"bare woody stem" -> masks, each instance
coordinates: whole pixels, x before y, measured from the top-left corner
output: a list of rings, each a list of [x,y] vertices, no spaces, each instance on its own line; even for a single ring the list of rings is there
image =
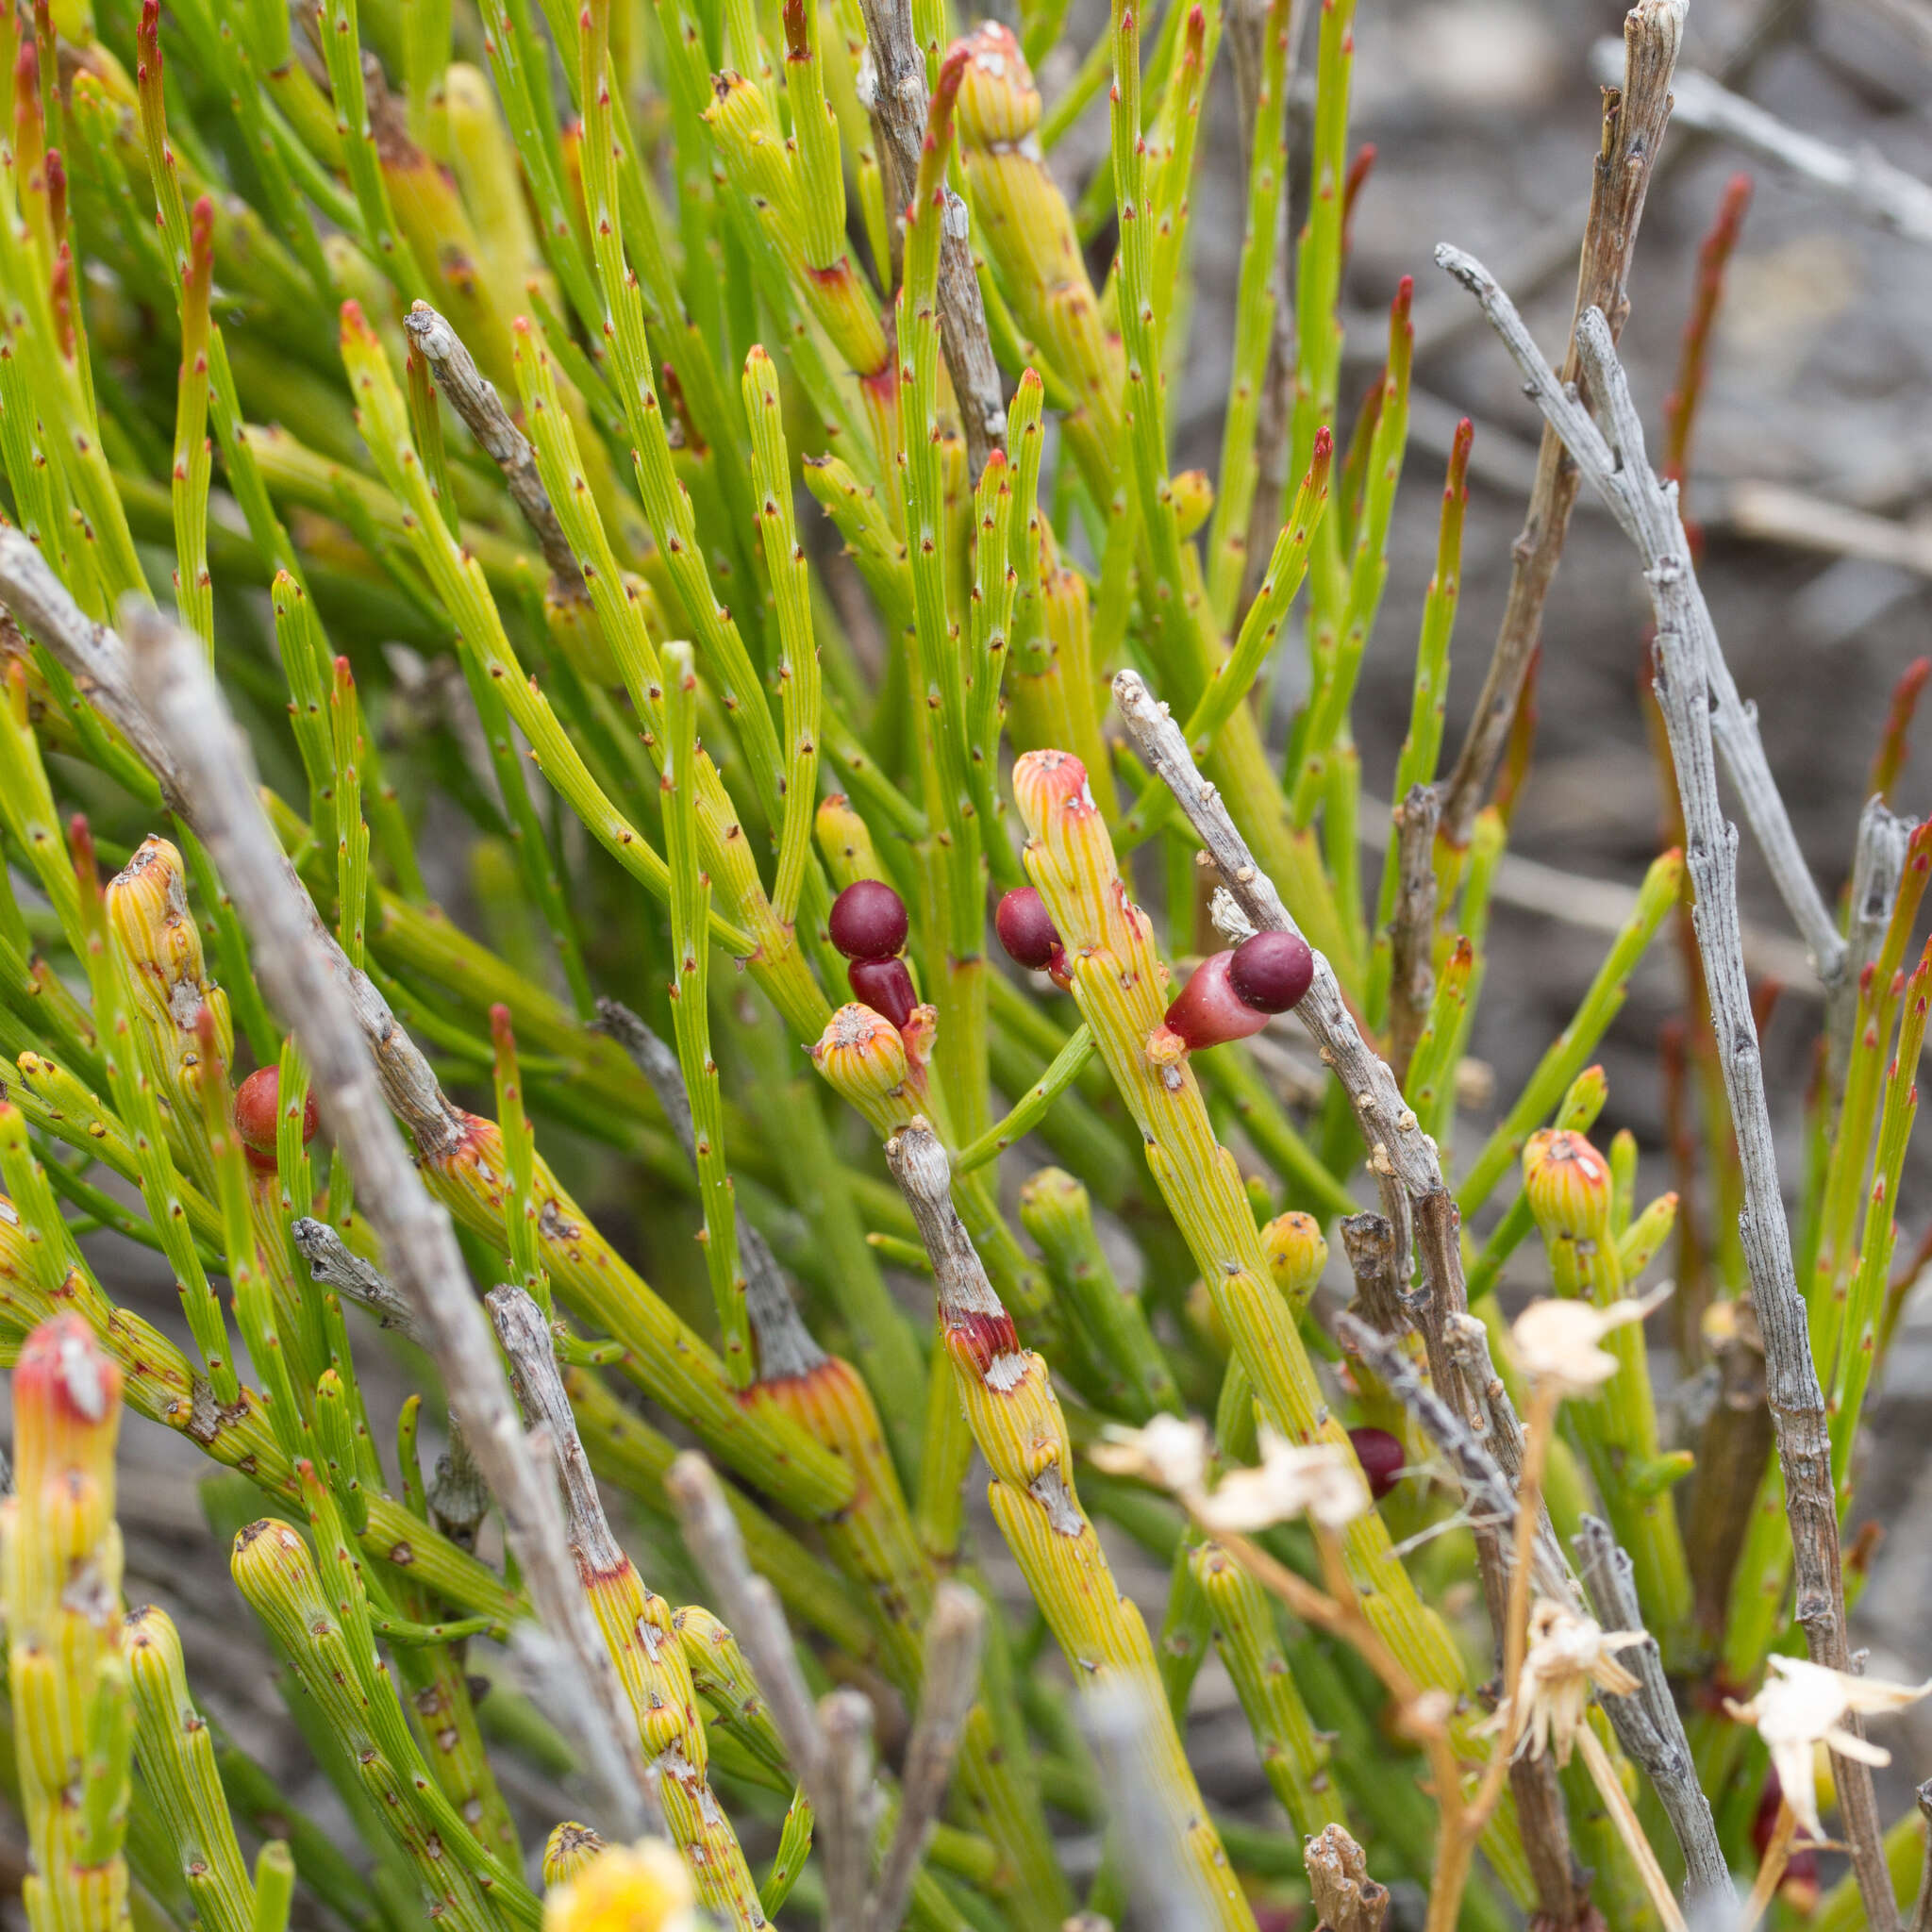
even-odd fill
[[[1628,309],[1626,284],[1649,182],[1670,115],[1672,80],[1684,21],[1684,0],[1640,0],[1625,17],[1624,87],[1605,91],[1602,145],[1594,163],[1590,208],[1582,245],[1574,315],[1601,308],[1620,333]],[[1557,434],[1545,428],[1524,525],[1514,545],[1510,588],[1481,694],[1446,790],[1441,828],[1446,841],[1466,846],[1513,724],[1528,667],[1539,641],[1543,607],[1557,569],[1579,481]],[[1563,372],[1565,382],[1575,382],[1581,370],[1574,337]]]
[[[1718,792],[1714,741],[1740,719],[1755,747],[1757,735],[1724,668],[1721,647],[1693,570],[1674,491],[1657,480],[1645,456],[1642,429],[1603,314],[1587,310],[1574,335],[1582,366],[1610,426],[1607,439],[1544,362],[1507,296],[1473,258],[1444,246],[1438,260],[1476,294],[1527,379],[1533,397],[1642,556],[1656,623],[1656,686],[1675,767],[1695,900],[1693,917],[1745,1187],[1740,1233],[1765,1349],[1767,1382],[1793,1550],[1796,1610],[1813,1661],[1842,1672],[1850,1668],[1828,1416],[1810,1345],[1807,1306],[1797,1289],[1743,955],[1736,879],[1737,830],[1725,821]],[[1845,948],[1805,867],[1767,768],[1768,799],[1748,789],[1754,766],[1733,741],[1726,761],[1790,906],[1815,902],[1824,935],[1816,941],[1799,920],[1828,986]],[[1835,1757],[1846,1835],[1866,1912],[1879,1932],[1897,1926],[1897,1919],[1869,1768]]]
[[[938,290],[941,344],[958,405],[967,445],[970,476],[975,483],[991,451],[1006,447],[1007,414],[1000,375],[990,341],[983,301],[973,262],[965,205],[949,188],[941,226]],[[924,56],[918,43],[910,0],[861,0],[873,72],[873,92],[867,103],[878,133],[887,175],[890,210],[903,209],[911,197],[927,123],[928,92]]]
[[[593,1729],[580,1740],[620,1830],[635,1834],[655,1813],[634,1734],[625,1723],[609,1657],[591,1620],[564,1539],[557,1499],[526,1441],[466,1274],[448,1215],[426,1194],[388,1104],[343,975],[347,963],[325,942],[315,909],[278,845],[258,802],[252,758],[223,700],[199,642],[151,610],[131,605],[124,615],[134,649],[133,690],[147,724],[137,743],[152,747],[213,856],[253,942],[253,958],[266,993],[291,1024],[306,1058],[320,1111],[355,1180],[358,1201],[380,1239],[397,1285],[416,1313],[459,1425],[502,1512],[508,1538],[540,1616],[583,1681],[597,1690],[576,1707]]]
[[[558,593],[579,601],[587,596],[581,569],[540,478],[535,451],[509,417],[492,384],[480,374],[469,351],[449,323],[425,302],[417,301],[404,319],[409,338],[431,370],[441,391],[488,455],[498,464],[510,494],[540,544]]]
[[[948,1786],[964,1726],[977,1690],[979,1662],[985,1637],[986,1609],[977,1595],[968,1587],[948,1581],[939,1585],[927,1631],[918,1714],[906,1755],[900,1810],[867,1913],[867,1932],[895,1932]]]
[[[1688,649],[1702,658],[1701,679],[1707,688],[1710,716],[1707,726],[1761,853],[1823,984],[1829,990],[1843,974],[1847,945],[1810,873],[1762,747],[1754,714],[1738,691],[1684,544],[1674,498],[1666,514],[1660,486],[1645,463],[1641,478],[1626,472],[1574,392],[1551,371],[1507,294],[1480,262],[1457,248],[1441,243],[1437,262],[1474,296],[1531,387],[1534,399],[1624,530],[1642,553],[1655,605],[1659,595],[1658,572],[1668,558],[1676,569],[1668,591]],[[1616,358],[1607,324],[1603,324],[1597,360]],[[1587,315],[1577,325],[1576,345],[1582,355]]]

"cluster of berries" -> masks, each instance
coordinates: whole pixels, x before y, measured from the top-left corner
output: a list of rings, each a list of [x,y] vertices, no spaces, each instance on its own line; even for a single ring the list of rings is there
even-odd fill
[[[1191,1051],[1248,1037],[1299,1003],[1313,981],[1313,955],[1296,934],[1271,931],[1255,934],[1237,946],[1203,959],[1166,1012],[1165,1024]],[[848,959],[848,979],[855,998],[903,1029],[918,1002],[911,976],[900,954],[908,933],[908,914],[898,892],[882,881],[859,880],[841,892],[830,912],[829,932],[833,945]],[[1028,971],[1044,971],[1062,989],[1071,985],[1071,970],[1058,931],[1039,892],[1030,887],[1008,891],[997,906],[994,925],[1002,946],[1014,962]]]

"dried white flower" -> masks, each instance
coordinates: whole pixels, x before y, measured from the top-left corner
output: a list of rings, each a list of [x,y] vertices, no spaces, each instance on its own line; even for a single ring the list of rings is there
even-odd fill
[[[1569,1394],[1591,1393],[1617,1372],[1618,1360],[1600,1346],[1605,1336],[1623,1325],[1641,1322],[1672,1292],[1667,1284],[1641,1299],[1624,1298],[1601,1307],[1581,1299],[1546,1299],[1534,1302],[1518,1317],[1511,1330],[1512,1346],[1520,1368],[1528,1379]]]
[[[1585,1723],[1591,1687],[1614,1695],[1625,1695],[1639,1689],[1639,1679],[1616,1658],[1616,1652],[1647,1641],[1645,1631],[1605,1632],[1595,1621],[1574,1611],[1557,1600],[1539,1598],[1530,1610],[1526,1647],[1516,1696],[1491,1721],[1494,1728],[1507,1728],[1518,1749],[1534,1758],[1550,1749],[1559,1766],[1568,1764],[1579,1727]]]
[[[1109,1424],[1102,1441],[1089,1450],[1089,1460],[1106,1474],[1142,1479],[1184,1496],[1198,1495],[1205,1482],[1208,1457],[1208,1440],[1205,1424],[1198,1419],[1158,1414],[1140,1429]]]
[[[1749,1703],[1725,1700],[1725,1710],[1735,1719],[1755,1724],[1768,1748],[1785,1797],[1796,1818],[1815,1839],[1824,1837],[1818,1816],[1814,1747],[1821,1742],[1842,1757],[1877,1767],[1890,1763],[1890,1753],[1842,1727],[1848,1714],[1898,1710],[1932,1693],[1932,1678],[1917,1687],[1849,1674],[1799,1658],[1774,1655],[1769,1660],[1771,1674]]]
[[[1264,1427],[1261,1432],[1262,1460],[1257,1467],[1229,1473],[1211,1494],[1192,1502],[1195,1514],[1209,1531],[1250,1532],[1306,1515],[1325,1528],[1337,1531],[1366,1512],[1371,1505],[1370,1493],[1351,1455],[1336,1444],[1325,1442],[1306,1446],[1294,1444]]]
[[[1141,1429],[1110,1426],[1088,1453],[1094,1467],[1109,1474],[1138,1478],[1170,1490],[1210,1532],[1247,1533],[1307,1515],[1328,1529],[1339,1529],[1370,1508],[1371,1495],[1350,1453],[1335,1443],[1298,1446],[1263,1426],[1260,1438],[1262,1459],[1257,1467],[1231,1471],[1210,1493],[1206,1488],[1210,1444],[1205,1425],[1198,1420],[1158,1414]]]

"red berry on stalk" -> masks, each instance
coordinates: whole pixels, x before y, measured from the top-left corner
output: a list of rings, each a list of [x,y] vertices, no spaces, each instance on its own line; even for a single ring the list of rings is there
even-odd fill
[[[235,1099],[235,1124],[252,1166],[273,1170],[275,1164],[279,1111],[279,1072],[275,1065],[258,1069],[240,1084]],[[303,1123],[303,1138],[305,1144],[312,1138],[318,1126],[318,1111],[312,1091],[307,1096]]]
[[[1265,1025],[1268,1015],[1244,1002],[1235,991],[1228,976],[1234,953],[1223,951],[1202,961],[1166,1012],[1165,1024],[1191,1052],[1253,1035]]]
[[[887,960],[896,956],[906,942],[908,928],[908,914],[898,892],[882,881],[861,879],[847,887],[833,903],[828,921],[829,937],[837,950],[850,960]]]
[[[1008,891],[999,901],[995,916],[996,932],[1005,950],[1017,964],[1031,972],[1047,969],[1061,945],[1060,938],[1039,892],[1029,886]]]
[[[1233,951],[1227,974],[1233,990],[1245,1004],[1262,1013],[1278,1015],[1294,1008],[1307,991],[1313,977],[1313,957],[1307,945],[1298,935],[1269,930],[1253,935]]]
[[[854,959],[848,967],[848,980],[856,999],[889,1021],[894,1027],[903,1029],[917,1008],[917,998],[910,974],[904,961],[896,958]]]
[[[1349,1429],[1349,1436],[1374,1498],[1378,1501],[1392,1491],[1406,1467],[1405,1452],[1400,1440],[1389,1431],[1374,1426],[1364,1425]]]

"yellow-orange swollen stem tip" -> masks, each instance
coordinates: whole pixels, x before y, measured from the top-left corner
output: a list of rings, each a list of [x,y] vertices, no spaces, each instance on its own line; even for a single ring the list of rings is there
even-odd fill
[[[16,1757],[31,1868],[21,1888],[29,1922],[40,1932],[58,1927],[114,1928],[127,1924],[127,1876],[115,1834],[106,1857],[87,1857],[84,1803],[91,1712],[108,1676],[122,1673],[122,1541],[114,1518],[114,1461],[123,1376],[82,1315],[65,1311],[38,1325],[23,1346],[12,1382],[15,1491],[0,1509],[0,1599],[8,1636],[8,1676]]]
[[[1607,1239],[1612,1211],[1612,1182],[1608,1164],[1583,1134],[1564,1129],[1542,1129],[1530,1136],[1524,1149],[1523,1167],[1525,1194],[1538,1225],[1547,1234],[1566,1235],[1581,1239]]]

